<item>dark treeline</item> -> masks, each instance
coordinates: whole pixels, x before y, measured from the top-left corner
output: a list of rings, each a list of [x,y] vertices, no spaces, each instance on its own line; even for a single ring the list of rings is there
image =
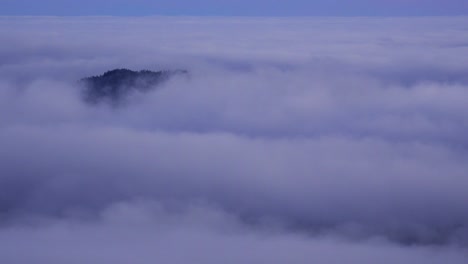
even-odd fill
[[[80,83],[84,85],[84,98],[86,102],[94,104],[106,101],[113,103],[119,103],[128,95],[132,92],[146,92],[151,90],[166,81],[171,77],[175,75],[188,73],[184,70],[160,71],[152,71],[148,70],[134,71],[122,68],[124,69],[116,69],[108,71],[101,75],[84,78],[80,80]]]

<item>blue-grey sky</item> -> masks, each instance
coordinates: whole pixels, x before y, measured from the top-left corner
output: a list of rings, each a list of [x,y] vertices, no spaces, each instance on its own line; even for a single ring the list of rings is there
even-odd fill
[[[152,15],[190,15],[201,16],[208,15],[223,16],[227,15],[254,16],[308,16],[312,15],[331,16],[422,16],[441,15],[445,16],[460,15],[468,15],[468,0],[340,0],[291,0],[287,1],[271,0],[240,0],[232,1],[204,0],[193,1],[179,0],[157,0],[153,1],[143,0],[84,0],[80,1],[72,0],[0,0],[0,15],[56,15],[60,16],[77,15],[108,15],[129,16]]]

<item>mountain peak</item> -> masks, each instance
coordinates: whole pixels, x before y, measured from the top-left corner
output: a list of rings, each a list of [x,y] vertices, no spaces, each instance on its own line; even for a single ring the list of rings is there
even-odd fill
[[[107,101],[113,104],[118,103],[125,99],[129,94],[137,92],[147,92],[152,90],[171,78],[172,76],[182,74],[187,74],[188,72],[184,70],[158,71],[143,70],[135,71],[124,68],[120,68],[116,69],[110,70],[101,75],[88,77],[81,79],[80,82],[84,87],[84,98],[87,103],[95,104]]]

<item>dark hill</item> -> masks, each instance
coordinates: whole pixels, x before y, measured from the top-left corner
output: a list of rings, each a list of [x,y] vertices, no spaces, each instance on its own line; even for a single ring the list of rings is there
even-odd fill
[[[146,70],[138,71],[134,71],[127,69],[115,69],[106,72],[102,75],[89,77],[81,79],[80,82],[84,87],[84,99],[89,103],[99,103],[105,101],[113,103],[118,103],[125,99],[130,93],[137,92],[146,92],[155,88],[175,75],[182,74],[186,74],[187,72],[183,70],[169,71],[155,71],[157,72]]]

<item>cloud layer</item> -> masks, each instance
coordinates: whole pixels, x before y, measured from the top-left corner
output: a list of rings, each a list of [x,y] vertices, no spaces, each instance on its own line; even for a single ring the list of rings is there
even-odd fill
[[[83,259],[91,263],[184,263],[189,262],[268,263],[344,263],[465,263],[468,257],[462,248],[468,246],[468,167],[467,163],[468,101],[468,38],[465,18],[376,19],[358,18],[277,19],[199,18],[3,18],[0,27],[5,44],[0,49],[0,247],[9,249],[0,254],[0,263],[74,263]],[[190,75],[174,78],[152,93],[135,94],[124,107],[91,106],[82,102],[77,79],[123,66],[136,70],[187,69]]]

